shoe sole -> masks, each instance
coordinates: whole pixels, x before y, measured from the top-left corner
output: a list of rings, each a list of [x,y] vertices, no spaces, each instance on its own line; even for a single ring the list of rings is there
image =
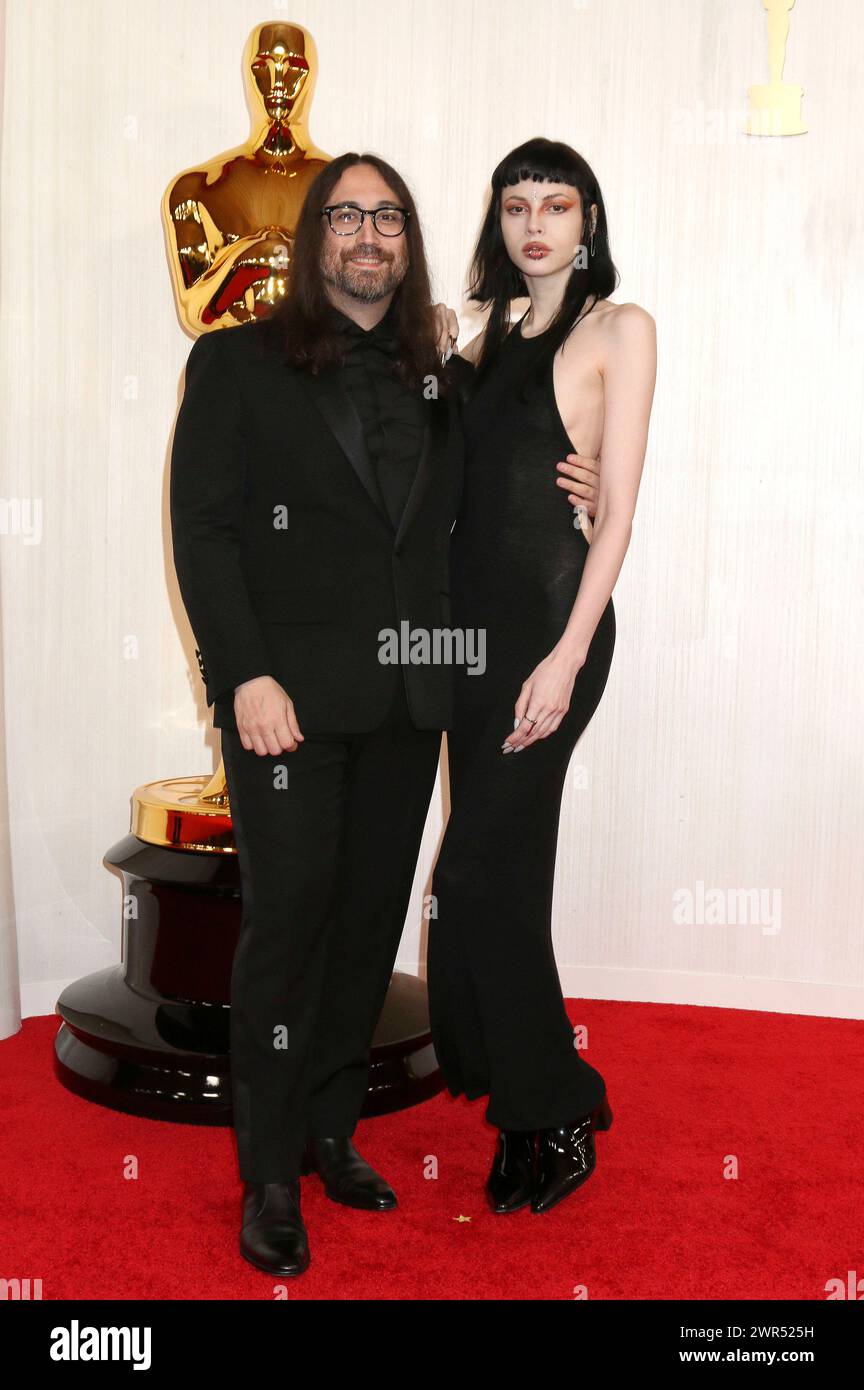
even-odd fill
[[[492,1213],[496,1215],[509,1214],[522,1209],[526,1206],[530,1204],[533,1194],[531,1191],[519,1202],[514,1205],[499,1206],[490,1193],[487,1185],[484,1189],[487,1204]]]
[[[308,1270],[311,1261],[311,1257],[299,1268],[287,1268],[275,1269],[270,1265],[256,1259],[241,1249],[240,1253],[242,1258],[248,1263],[263,1272],[281,1277],[298,1277]]]
[[[398,1201],[385,1206],[369,1205],[358,1202],[347,1201],[343,1198],[331,1194],[325,1187],[325,1194],[329,1200],[339,1205],[348,1207],[352,1209],[367,1211],[380,1212],[395,1210],[398,1208]]]
[[[504,1207],[498,1207],[487,1201],[491,1211],[494,1215],[506,1214],[510,1214],[522,1209],[530,1204],[531,1200],[530,1195],[517,1205]]]

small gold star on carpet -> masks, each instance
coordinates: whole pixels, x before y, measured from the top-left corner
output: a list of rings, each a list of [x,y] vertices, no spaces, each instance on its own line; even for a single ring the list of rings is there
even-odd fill
[[[470,1223],[473,1219],[469,1216],[465,1216],[460,1214],[460,1215],[452,1219],[459,1223]]]

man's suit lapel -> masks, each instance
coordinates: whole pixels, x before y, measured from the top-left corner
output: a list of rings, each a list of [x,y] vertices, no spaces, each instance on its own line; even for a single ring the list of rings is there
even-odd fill
[[[348,393],[334,375],[326,372],[315,375],[305,370],[298,370],[296,374],[340,444],[366,491],[391,533],[393,526],[380,492],[374,466],[366,448],[361,420]],[[417,469],[394,542],[397,548],[401,545],[405,532],[418,512],[433,475],[435,460],[439,459],[445,439],[447,415],[446,403],[439,398],[426,402],[424,430]]]
[[[328,373],[314,375],[306,370],[297,370],[296,375],[313,400],[347,456],[358,477],[389,529],[393,528],[379,489],[375,470],[366,448],[361,420],[348,393],[333,375]]]
[[[447,408],[445,402],[437,398],[425,403],[425,422],[420,457],[411,489],[407,498],[395,539],[394,548],[398,551],[404,538],[405,532],[418,512],[430,484],[436,464],[441,465],[446,432]]]

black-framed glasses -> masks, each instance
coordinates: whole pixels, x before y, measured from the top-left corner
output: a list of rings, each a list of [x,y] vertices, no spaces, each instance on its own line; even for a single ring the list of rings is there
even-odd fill
[[[356,234],[362,226],[367,216],[371,218],[375,230],[383,236],[398,236],[404,231],[410,214],[408,210],[395,206],[386,206],[375,209],[364,209],[351,203],[329,206],[322,209],[322,215],[326,215],[331,229],[338,235],[344,236]]]

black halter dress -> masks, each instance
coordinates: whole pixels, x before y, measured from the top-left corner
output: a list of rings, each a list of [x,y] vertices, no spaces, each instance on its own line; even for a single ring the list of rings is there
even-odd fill
[[[541,388],[527,403],[520,398],[520,379],[545,337],[522,338],[521,321],[511,330],[491,371],[470,393],[462,410],[467,452],[463,500],[453,533],[451,610],[453,626],[485,630],[485,672],[472,674],[470,664],[456,666],[455,726],[447,733],[451,813],[433,877],[427,956],[431,1027],[437,1056],[451,1094],[489,1095],[485,1118],[498,1128],[531,1130],[574,1123],[604,1100],[605,1080],[576,1048],[554,958],[551,925],[560,807],[572,750],[600,702],[609,673],[615,641],[615,615],[611,598],[594,633],[586,662],[576,677],[570,706],[557,731],[521,752],[504,754],[500,746],[514,725],[514,707],[522,684],[562,635],[578,590],[589,543],[555,481],[555,463],[574,451],[557,407],[550,361]]]

